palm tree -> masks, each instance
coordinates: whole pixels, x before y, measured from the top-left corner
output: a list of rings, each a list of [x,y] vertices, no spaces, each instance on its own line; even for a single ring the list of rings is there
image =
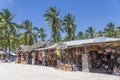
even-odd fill
[[[45,32],[46,32],[44,28],[40,28],[40,29],[36,27],[36,28],[33,29],[37,30],[38,34],[39,32],[38,37],[41,38],[42,41],[44,41],[47,35]]]
[[[106,35],[106,37],[116,37],[115,29],[115,25],[113,23],[109,23],[105,29],[104,30],[104,31]]]
[[[0,29],[0,47],[4,48],[5,50],[6,52],[7,50],[7,48],[8,44],[7,46],[8,42],[7,35],[3,33],[2,29]]]
[[[89,38],[93,38],[94,36],[95,31],[91,25],[89,28],[88,26],[88,30],[87,28],[86,32],[89,36]]]
[[[70,40],[74,40],[75,38],[75,33],[77,24],[76,24],[75,20],[75,16],[72,16],[72,14],[67,14],[64,19],[63,22],[64,28],[63,29],[67,34],[66,39]]]
[[[95,33],[95,37],[98,37],[103,36],[103,32],[101,31],[99,31]]]
[[[87,33],[84,34],[84,39],[89,39],[89,34]]]
[[[0,24],[3,26],[0,26],[5,34],[6,34],[8,41],[7,45],[9,48],[9,56],[10,54],[10,36],[13,35],[15,36],[17,32],[17,24],[11,21],[14,19],[15,15],[14,15],[11,13],[10,12],[8,9],[3,9],[2,13],[1,11],[0,13],[0,17],[1,19]],[[10,60],[10,55],[9,58]]]
[[[116,35],[116,37],[120,38],[120,27],[116,27],[115,29]]]
[[[14,50],[15,50],[21,45],[19,44],[20,40],[18,38],[18,36],[14,37],[12,34],[10,37],[10,44],[11,42],[10,46],[11,44],[11,49]]]
[[[32,22],[28,21],[30,20],[27,20],[23,21],[21,25],[25,31],[21,33],[21,34],[19,39],[23,39],[22,40],[24,43],[24,45],[31,45],[36,42],[37,42],[37,34],[34,32],[33,31],[34,29],[32,25]]]
[[[62,31],[61,24],[62,26],[62,22],[59,16],[59,11],[54,7],[50,7],[46,12],[44,15],[45,17],[45,21],[47,21],[48,22],[50,27],[51,27],[52,31],[52,33],[53,41],[56,42],[56,39],[59,35],[60,37],[59,32]]]
[[[56,39],[57,44],[58,43],[62,41],[62,36],[61,38],[60,33],[59,31],[57,38]]]
[[[80,31],[77,35],[77,39],[80,39],[78,40],[83,39],[84,39],[84,33]]]

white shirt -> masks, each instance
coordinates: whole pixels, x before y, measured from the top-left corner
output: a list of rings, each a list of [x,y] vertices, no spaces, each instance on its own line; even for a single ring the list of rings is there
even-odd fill
[[[35,54],[36,53],[32,52],[32,57],[35,58]]]
[[[45,57],[45,51],[42,51],[42,57]]]

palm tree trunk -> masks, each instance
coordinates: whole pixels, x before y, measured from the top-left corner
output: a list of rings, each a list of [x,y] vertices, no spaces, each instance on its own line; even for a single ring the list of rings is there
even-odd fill
[[[5,52],[7,52],[7,46],[8,46],[6,42],[5,47]]]
[[[53,32],[52,31],[53,35],[53,41],[56,42],[56,28],[55,30],[56,27],[54,25],[52,30]]]
[[[10,59],[10,32],[8,32],[8,41],[9,53],[9,61]]]
[[[56,34],[57,34],[56,30],[55,19],[53,21],[53,26],[52,24],[53,29],[52,27],[53,34],[53,38],[54,40],[52,41],[56,42]]]

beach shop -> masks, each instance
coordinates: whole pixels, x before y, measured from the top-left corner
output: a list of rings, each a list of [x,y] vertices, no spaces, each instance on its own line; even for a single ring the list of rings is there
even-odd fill
[[[98,38],[82,40],[77,40],[64,42],[56,43],[52,45],[40,48],[33,49],[36,55],[36,51],[37,52],[41,55],[37,57],[40,65],[41,64],[45,66],[53,66],[66,71],[81,71],[94,72],[111,73],[113,72],[115,66],[117,66],[118,69],[119,67],[119,63],[120,47],[120,38],[114,38],[100,37]]]
[[[78,70],[80,64],[82,63],[82,71],[95,72],[108,73],[112,73],[115,66],[117,66],[118,69],[120,65],[119,63],[120,49],[120,38],[112,38],[101,37],[97,38],[84,40],[79,40],[67,42],[65,43],[68,45],[68,49],[70,49],[69,53],[72,52],[72,57],[74,60],[75,65],[76,63],[76,69]],[[77,56],[80,55],[80,57]],[[73,57],[76,56],[76,58]]]

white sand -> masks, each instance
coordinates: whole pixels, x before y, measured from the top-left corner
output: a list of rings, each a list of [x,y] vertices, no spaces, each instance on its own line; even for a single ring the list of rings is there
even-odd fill
[[[22,64],[6,63],[0,63],[0,80],[120,80],[120,77],[111,75],[101,74],[95,73],[79,72],[70,72],[59,70],[52,68],[40,66],[26,65]]]

